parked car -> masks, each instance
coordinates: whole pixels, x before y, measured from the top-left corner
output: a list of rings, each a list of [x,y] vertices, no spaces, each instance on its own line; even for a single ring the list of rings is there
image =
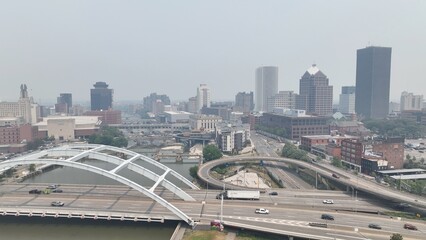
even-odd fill
[[[278,195],[278,193],[276,192],[270,192],[269,195]]]
[[[321,219],[330,220],[334,220],[334,216],[333,216],[329,214],[322,214],[321,217]]]
[[[269,214],[269,210],[268,209],[260,208],[258,209],[257,210],[256,208],[255,213],[260,214]]]
[[[42,191],[37,189],[33,189],[29,191],[29,194],[41,194],[42,192]]]
[[[64,206],[64,203],[60,201],[53,201],[55,202],[51,202],[51,206],[60,207]]]
[[[323,200],[323,204],[334,204],[334,201],[330,199],[325,199],[327,200]]]
[[[404,229],[414,230],[418,230],[416,226],[415,226],[411,224],[408,223],[404,224]]]
[[[56,188],[51,191],[53,193],[61,193],[64,191],[62,189]]]
[[[381,226],[377,224],[372,223],[368,225],[369,228],[378,229],[382,229],[382,227]]]

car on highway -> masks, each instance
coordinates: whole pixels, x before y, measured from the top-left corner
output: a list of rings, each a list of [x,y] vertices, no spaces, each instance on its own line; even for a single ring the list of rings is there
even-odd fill
[[[49,189],[55,189],[59,187],[59,185],[55,184],[51,185],[50,185],[46,188]]]
[[[29,194],[40,194],[43,192],[41,190],[37,189],[33,189],[29,191]]]
[[[57,207],[61,207],[64,206],[64,202],[58,201],[53,201],[52,203],[51,201],[51,206]]]
[[[261,208],[259,208],[255,210],[255,213],[260,214],[269,214],[269,210],[267,209]]]
[[[380,225],[372,223],[371,222],[368,226],[369,228],[376,229],[382,229],[382,227]]]
[[[330,199],[325,199],[327,200],[323,200],[323,204],[334,204],[334,201]]]
[[[270,192],[269,195],[278,195],[278,192]]]
[[[321,219],[328,220],[334,220],[334,216],[333,216],[329,214],[322,214],[321,217]]]
[[[414,230],[418,230],[416,226],[415,226],[411,224],[408,223],[404,224],[404,229]]]
[[[340,178],[337,174],[333,173],[332,176],[333,177],[339,179]]]
[[[53,193],[61,193],[64,191],[62,189],[56,188],[51,191]]]

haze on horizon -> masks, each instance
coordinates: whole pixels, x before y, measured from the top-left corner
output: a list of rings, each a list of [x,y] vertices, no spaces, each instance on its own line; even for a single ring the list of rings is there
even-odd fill
[[[236,93],[243,91],[254,91],[254,72],[257,67],[267,65],[279,66],[279,90],[293,90],[298,93],[299,79],[314,62],[327,75],[334,88],[334,102],[338,101],[341,86],[355,85],[356,50],[370,45],[392,47],[391,100],[398,101],[402,90],[425,95],[426,81],[423,73],[426,50],[426,1],[418,0],[356,0],[344,1],[338,0],[262,1],[258,0],[174,1],[112,1],[108,0],[68,1],[3,1],[0,5],[0,74],[1,80],[0,101],[16,101],[19,96],[19,86],[23,83],[27,84],[30,94],[38,103],[54,99],[61,93],[72,92],[74,101],[86,101],[90,99],[90,90],[96,81],[105,81],[114,91],[114,101],[129,100],[139,100],[153,92],[169,95],[172,101],[185,100],[195,95],[197,86],[204,82],[210,87],[213,101],[234,100]]]

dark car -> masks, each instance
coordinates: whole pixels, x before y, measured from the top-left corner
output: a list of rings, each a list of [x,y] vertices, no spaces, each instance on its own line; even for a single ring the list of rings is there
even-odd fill
[[[276,192],[270,192],[269,195],[278,195],[278,193]]]
[[[418,230],[417,227],[411,224],[406,223],[405,225],[404,223],[404,229],[414,230]]]
[[[64,191],[61,189],[55,188],[57,189],[54,189],[50,192],[55,193],[61,193]]]
[[[321,217],[321,219],[330,220],[334,220],[334,216],[327,214],[322,214]]]
[[[332,176],[333,177],[339,179],[340,178],[337,174],[333,173]]]
[[[382,227],[380,225],[371,223],[371,224],[368,225],[369,228],[378,229],[382,229]]]
[[[33,189],[29,191],[29,194],[41,194],[42,192],[42,191],[37,189]]]

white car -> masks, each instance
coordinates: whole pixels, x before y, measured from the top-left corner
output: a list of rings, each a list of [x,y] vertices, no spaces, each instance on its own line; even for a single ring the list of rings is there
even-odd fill
[[[53,201],[55,202],[51,202],[51,206],[57,207],[61,207],[64,206],[64,203],[60,201]]]
[[[333,200],[329,199],[325,199],[327,200],[323,200],[323,204],[334,204]]]
[[[269,210],[268,209],[260,208],[258,209],[257,210],[256,208],[255,213],[260,214],[269,214]]]

